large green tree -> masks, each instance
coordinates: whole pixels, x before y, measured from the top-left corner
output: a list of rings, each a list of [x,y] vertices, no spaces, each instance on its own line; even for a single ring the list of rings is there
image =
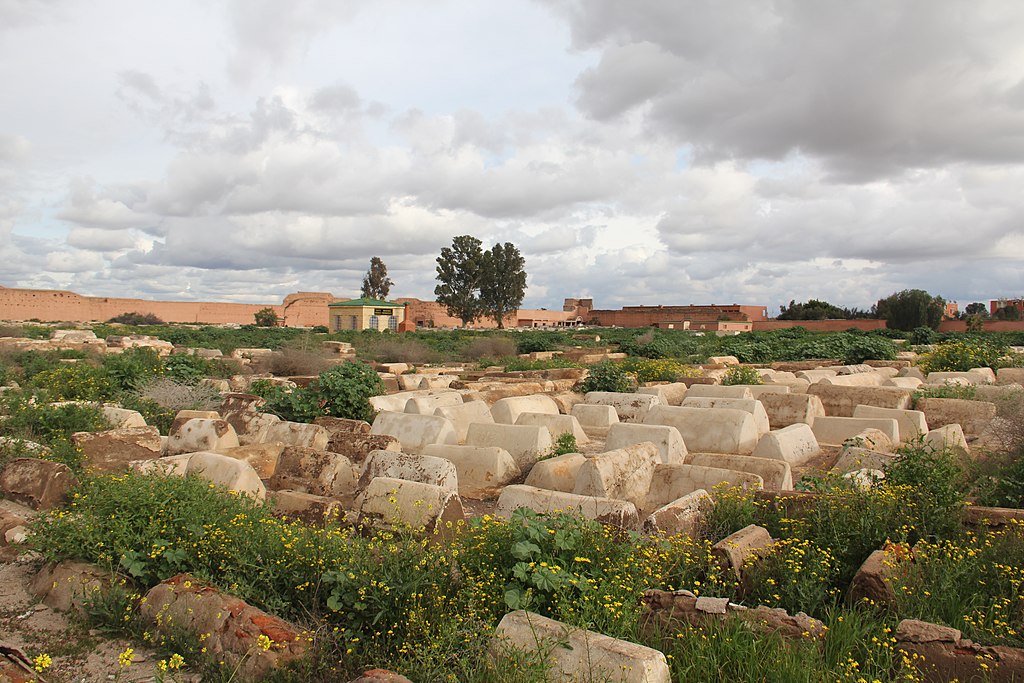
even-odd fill
[[[483,265],[479,299],[483,314],[496,321],[498,328],[504,328],[504,318],[521,306],[525,295],[526,283],[525,261],[518,249],[512,243],[496,244],[483,255]]]
[[[875,307],[875,311],[878,318],[886,319],[888,328],[909,331],[921,327],[936,328],[941,321],[944,313],[945,303],[943,297],[933,296],[924,290],[916,289],[907,289],[893,294],[878,301]]]
[[[444,305],[449,315],[459,318],[465,326],[482,316],[482,311],[479,292],[483,270],[484,256],[480,240],[468,235],[454,237],[451,247],[444,247],[437,259],[437,279],[439,283],[435,288],[436,301]]]
[[[371,258],[369,269],[362,280],[361,297],[366,298],[385,300],[389,294],[390,290],[394,283],[387,275],[387,268],[381,258],[375,256]]]

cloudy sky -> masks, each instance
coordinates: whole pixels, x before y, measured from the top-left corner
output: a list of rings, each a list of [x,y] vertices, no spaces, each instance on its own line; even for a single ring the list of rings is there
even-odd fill
[[[89,295],[270,302],[299,289],[355,297],[371,256],[382,256],[396,285],[391,296],[433,297],[435,257],[458,234],[517,244],[527,260],[527,307],[559,307],[566,296],[592,296],[600,308],[634,304],[745,303],[771,306],[812,297],[861,308],[894,291],[915,286],[964,303],[1024,294],[1024,8],[1020,0],[630,0],[175,0],[0,0],[0,285],[66,289]]]

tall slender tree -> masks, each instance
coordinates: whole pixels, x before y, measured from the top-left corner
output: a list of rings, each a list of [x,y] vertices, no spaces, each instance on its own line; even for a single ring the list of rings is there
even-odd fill
[[[371,258],[369,269],[362,280],[361,297],[366,298],[385,300],[389,294],[390,290],[394,283],[387,275],[387,268],[381,258],[375,256]]]
[[[499,328],[503,328],[505,316],[521,307],[525,295],[526,283],[525,260],[515,245],[508,242],[496,244],[489,250],[483,254],[483,271],[480,283],[480,305],[485,315],[493,319]]]
[[[435,288],[436,301],[444,305],[449,314],[460,319],[464,327],[482,316],[482,311],[479,293],[484,261],[484,254],[481,247],[481,241],[468,235],[454,237],[451,247],[444,247],[437,259],[437,279],[439,283]]]

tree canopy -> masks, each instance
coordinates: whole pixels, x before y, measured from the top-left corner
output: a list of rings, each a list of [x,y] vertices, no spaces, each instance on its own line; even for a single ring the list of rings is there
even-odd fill
[[[823,300],[811,299],[804,303],[798,303],[792,300],[788,306],[781,306],[778,320],[814,320],[837,319],[852,319],[869,317],[869,312],[854,308],[841,308]]]
[[[525,261],[517,247],[510,243],[498,243],[488,250],[483,252],[481,240],[468,235],[454,237],[451,247],[443,248],[437,260],[437,279],[439,283],[435,288],[436,301],[445,306],[449,314],[460,319],[464,326],[482,317],[493,318],[500,329],[504,326],[504,318],[522,304],[526,288]]]
[[[923,290],[917,289],[908,289],[893,294],[878,301],[875,307],[877,317],[885,319],[889,328],[910,331],[921,326],[936,329],[941,321],[944,313],[945,301],[942,297],[934,296]]]
[[[385,300],[388,296],[390,290],[394,283],[387,275],[387,268],[381,258],[375,256],[371,258],[369,269],[362,280],[361,296],[367,298]]]
[[[504,318],[521,306],[525,295],[526,283],[525,261],[519,251],[512,243],[496,244],[483,255],[483,270],[480,286],[480,307],[484,314],[494,320],[499,328],[504,328]]]
[[[439,283],[435,288],[436,301],[444,305],[449,315],[459,318],[465,326],[482,316],[482,310],[478,292],[480,287],[484,258],[480,240],[467,234],[454,237],[451,247],[444,247],[437,259],[437,279]]]

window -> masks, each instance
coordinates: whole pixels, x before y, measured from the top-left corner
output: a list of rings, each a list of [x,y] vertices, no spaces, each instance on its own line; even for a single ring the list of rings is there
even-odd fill
[[[369,329],[379,330],[379,318],[376,314],[369,317]]]
[[[398,324],[397,316],[388,316],[388,329],[393,332],[396,332]]]
[[[349,316],[350,328],[352,330],[358,330],[358,316]]]

